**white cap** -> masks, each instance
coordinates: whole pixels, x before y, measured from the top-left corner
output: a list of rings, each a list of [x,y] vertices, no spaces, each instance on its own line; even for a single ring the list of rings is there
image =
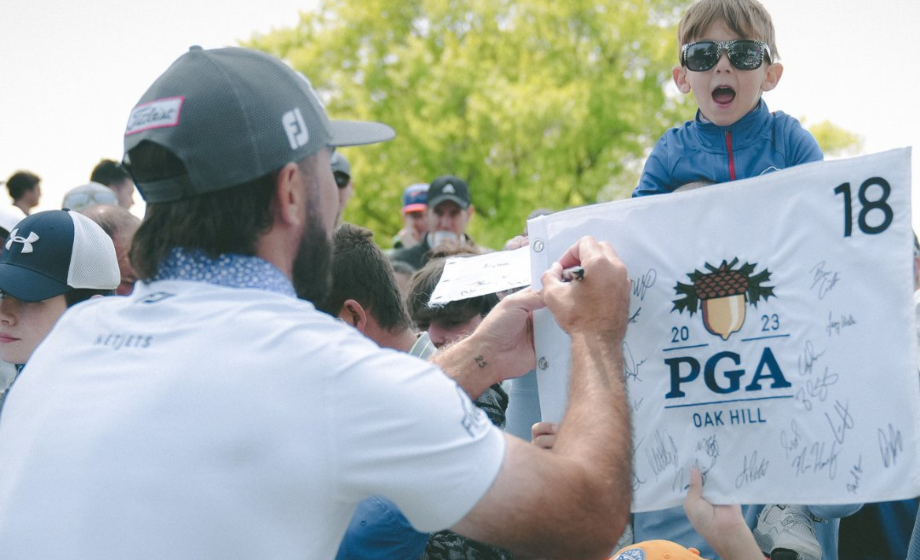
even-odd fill
[[[114,206],[118,204],[117,194],[110,188],[97,182],[89,182],[91,183],[76,187],[67,192],[63,199],[62,209],[67,209],[79,212],[95,205],[110,205]]]

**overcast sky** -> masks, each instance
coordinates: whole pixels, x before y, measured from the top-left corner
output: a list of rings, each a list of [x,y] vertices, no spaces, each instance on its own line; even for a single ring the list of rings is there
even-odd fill
[[[43,209],[58,208],[64,192],[86,181],[99,158],[121,159],[123,129],[131,108],[152,81],[193,43],[208,48],[233,45],[257,32],[296,25],[299,9],[308,9],[313,0],[163,0],[153,3],[130,0],[94,0],[86,3],[69,0],[3,0],[0,5],[0,178],[4,181],[15,169],[29,169],[43,177]],[[920,2],[909,0],[858,1],[854,0],[763,0],[774,20],[785,72],[777,89],[764,97],[772,110],[781,110],[812,124],[826,119],[863,137],[867,154],[909,144],[920,148],[920,83],[914,58],[920,56],[914,33],[920,18]],[[920,160],[915,152],[913,162],[915,180]],[[915,230],[920,222],[915,211]]]

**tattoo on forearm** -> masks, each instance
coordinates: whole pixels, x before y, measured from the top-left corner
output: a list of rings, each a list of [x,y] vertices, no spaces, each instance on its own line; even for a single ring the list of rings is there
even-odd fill
[[[480,368],[484,368],[488,365],[483,356],[476,356],[475,360],[477,364]]]

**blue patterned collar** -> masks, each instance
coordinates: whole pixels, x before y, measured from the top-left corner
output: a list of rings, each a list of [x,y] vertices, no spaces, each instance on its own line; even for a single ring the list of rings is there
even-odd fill
[[[201,282],[232,288],[251,288],[260,289],[292,297],[296,297],[291,281],[273,265],[258,257],[235,254],[221,254],[215,259],[208,256],[202,251],[173,248],[165,259],[161,262],[158,273],[152,280],[179,280]]]

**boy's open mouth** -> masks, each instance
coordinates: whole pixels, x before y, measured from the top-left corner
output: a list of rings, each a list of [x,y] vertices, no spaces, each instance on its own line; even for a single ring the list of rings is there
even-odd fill
[[[712,91],[712,98],[716,103],[721,104],[727,104],[731,102],[735,97],[735,92],[732,88],[725,86],[721,86]]]

